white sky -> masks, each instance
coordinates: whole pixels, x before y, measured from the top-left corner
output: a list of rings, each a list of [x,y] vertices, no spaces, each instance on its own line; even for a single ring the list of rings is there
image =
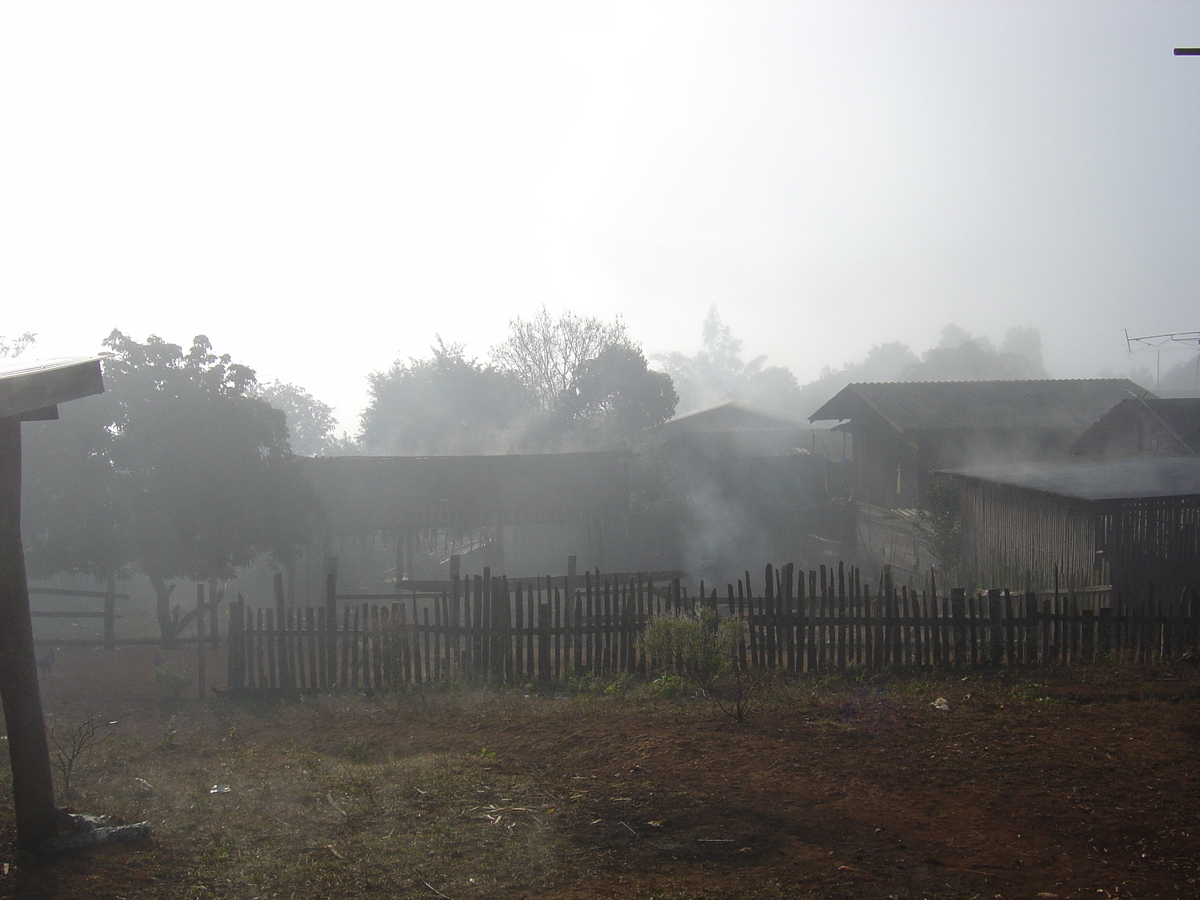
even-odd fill
[[[647,351],[697,349],[702,320],[713,303],[751,354],[765,353],[804,382],[891,339],[926,350],[949,321],[999,342],[1010,325],[1039,326],[1052,375],[1083,376],[1155,363],[1125,354],[1124,329],[1135,335],[1200,330],[1200,57],[1173,57],[1174,46],[1200,46],[1200,2],[865,2],[589,3],[448,2],[238,3],[6,3],[0,15],[0,335],[37,332],[36,356],[91,354],[114,326],[141,341],[152,333],[184,345],[198,332],[267,379],[295,382],[337,408],[344,428],[355,431],[368,375],[400,357],[425,356],[437,333],[482,358],[505,335],[509,318],[547,308],[623,318]]]

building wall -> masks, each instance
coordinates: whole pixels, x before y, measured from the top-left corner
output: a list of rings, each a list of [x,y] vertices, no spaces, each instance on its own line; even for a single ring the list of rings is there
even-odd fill
[[[965,554],[963,574],[970,583],[979,588],[1001,587],[1020,589],[1042,589],[1054,586],[1056,566],[1063,586],[1072,578],[1094,585],[1108,583],[1108,572],[1104,557],[1097,555],[1097,516],[1088,505],[1033,491],[1027,491],[970,479],[955,479],[960,489]]]

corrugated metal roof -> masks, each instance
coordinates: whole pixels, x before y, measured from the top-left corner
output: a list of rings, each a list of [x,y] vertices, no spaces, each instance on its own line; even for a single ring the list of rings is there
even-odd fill
[[[1144,390],[1128,379],[1064,379],[995,381],[858,383],[847,386],[810,417],[810,421],[852,419],[870,411],[882,417],[902,433],[944,429],[1073,429],[1081,432],[1121,400],[1147,394]]]
[[[1071,498],[1090,501],[1121,500],[1200,496],[1200,458],[1191,456],[1174,457],[1143,457],[1095,462],[1084,462],[954,470],[943,473],[954,476],[1039,491]]]
[[[1107,435],[1114,430],[1127,428],[1136,423],[1137,417],[1142,416],[1155,420],[1181,443],[1180,452],[1200,453],[1200,398],[1169,398],[1127,398],[1103,416],[1076,441],[1072,451],[1084,453],[1089,450],[1102,448]]]
[[[658,426],[654,430],[664,436],[686,433],[738,432],[781,430],[798,430],[803,427],[800,422],[784,417],[740,400],[732,399],[717,404],[711,407],[674,418]]]
[[[57,358],[42,360],[4,360],[0,365],[0,417],[19,416],[51,408],[60,403],[103,392],[103,383],[100,362],[97,358]]]

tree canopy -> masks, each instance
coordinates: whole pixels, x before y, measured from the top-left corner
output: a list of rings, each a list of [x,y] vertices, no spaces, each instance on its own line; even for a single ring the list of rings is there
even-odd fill
[[[155,587],[163,636],[173,636],[184,623],[172,621],[169,605],[172,579],[228,578],[264,553],[279,561],[289,558],[307,537],[317,503],[291,460],[284,415],[255,394],[256,380],[252,369],[213,353],[207,338],[197,335],[188,351],[152,335],[143,345],[115,330],[103,343],[112,353],[104,362],[105,394],[63,407],[60,423],[30,423],[27,433],[26,533],[30,569],[36,573],[85,572],[101,580],[113,573],[143,572]]]
[[[269,383],[257,385],[256,395],[286,414],[289,446],[294,454],[302,456],[328,456],[345,455],[358,450],[346,435],[338,437],[336,431],[337,421],[330,406],[315,398],[300,386],[275,380]]]
[[[492,360],[497,369],[513,376],[524,386],[535,403],[544,412],[555,416],[563,411],[577,392],[576,381],[584,365],[594,360],[611,346],[637,350],[620,318],[608,323],[591,316],[579,316],[569,311],[554,320],[543,307],[528,320],[517,316],[509,322],[509,334],[505,341],[491,349]]]
[[[429,359],[396,360],[388,371],[369,374],[369,401],[360,418],[360,442],[368,453],[400,455],[442,455],[498,453],[507,450],[517,424],[533,410],[525,388],[515,376],[466,357],[462,345],[447,345],[439,338]]]
[[[766,356],[759,356],[747,362],[742,359],[743,342],[732,334],[730,327],[724,324],[716,308],[711,307],[703,324],[701,349],[692,358],[680,352],[665,353],[657,357],[673,380],[679,395],[679,412],[690,412],[704,408],[731,397],[757,404],[783,414],[797,416],[802,414],[800,388],[794,375],[784,367],[766,365]]]

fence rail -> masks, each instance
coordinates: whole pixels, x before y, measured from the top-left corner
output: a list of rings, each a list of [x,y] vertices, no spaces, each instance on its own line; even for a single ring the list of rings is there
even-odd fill
[[[509,684],[558,681],[581,674],[645,673],[654,668],[637,639],[654,617],[674,613],[694,614],[700,605],[747,622],[746,637],[737,654],[739,665],[799,672],[904,666],[932,668],[1087,661],[1103,658],[1142,662],[1177,657],[1200,646],[1200,595],[1193,591],[1173,603],[1150,597],[1135,603],[1101,604],[1094,595],[1067,593],[1050,597],[994,590],[972,597],[957,588],[945,596],[894,585],[886,570],[876,588],[862,583],[860,571],[840,566],[798,573],[792,566],[766,569],[762,592],[753,593],[749,573],[720,598],[715,590],[690,598],[677,579],[661,584],[645,578],[566,577],[510,581],[485,575],[458,579],[437,597],[361,596],[345,604],[336,593],[335,575],[328,578],[326,603],[319,608],[249,607],[240,599],[230,606],[228,685],[233,690],[323,691],[334,689],[375,690],[458,678]]]

